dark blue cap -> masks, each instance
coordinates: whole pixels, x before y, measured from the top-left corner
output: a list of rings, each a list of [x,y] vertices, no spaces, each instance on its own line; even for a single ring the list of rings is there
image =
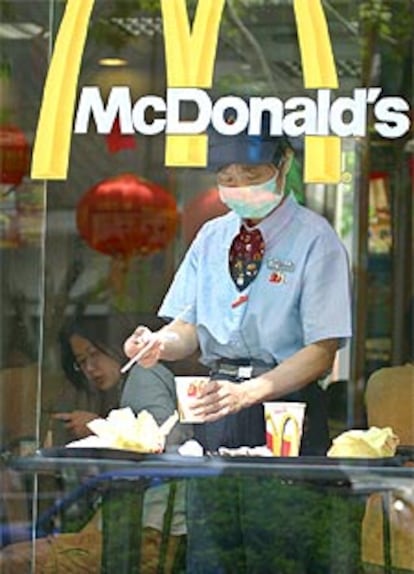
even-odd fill
[[[265,112],[262,119],[262,130],[260,135],[249,135],[247,131],[243,131],[239,134],[235,135],[222,135],[212,128],[208,132],[209,139],[208,150],[208,163],[207,168],[212,171],[217,171],[224,166],[235,163],[240,164],[262,164],[271,163],[278,164],[283,154],[283,150],[288,146],[292,147],[285,136],[274,136],[270,135],[270,116]],[[229,107],[225,114],[225,119],[229,124],[233,123],[235,112]]]
[[[283,145],[287,143],[286,139],[282,137],[274,137],[250,136],[244,132],[240,134],[231,136],[226,136],[210,131],[209,139],[208,170],[217,171],[221,168],[226,165],[235,163],[240,164],[260,164],[273,163],[278,164],[281,158],[283,151]]]

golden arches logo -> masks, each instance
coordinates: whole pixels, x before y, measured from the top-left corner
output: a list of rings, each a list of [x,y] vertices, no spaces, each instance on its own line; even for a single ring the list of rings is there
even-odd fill
[[[33,152],[31,178],[36,179],[58,180],[67,178],[78,81],[87,32],[95,0],[67,0],[65,11],[57,36],[44,88]],[[191,30],[185,0],[161,0],[163,23],[168,87],[212,88],[219,29],[225,0],[199,0],[193,25]],[[338,88],[338,81],[327,24],[321,0],[293,0],[303,71],[305,88]],[[340,181],[340,138],[335,136],[305,136],[305,182],[336,182]],[[205,166],[207,161],[207,135],[166,135],[165,164],[171,166]]]

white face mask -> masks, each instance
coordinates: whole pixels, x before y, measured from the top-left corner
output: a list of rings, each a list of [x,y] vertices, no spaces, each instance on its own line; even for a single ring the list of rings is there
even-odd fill
[[[277,190],[276,174],[271,179],[259,184],[236,187],[228,186],[218,185],[219,194],[222,201],[233,211],[239,215],[242,219],[260,219],[265,217],[280,204],[284,196],[283,191]]]

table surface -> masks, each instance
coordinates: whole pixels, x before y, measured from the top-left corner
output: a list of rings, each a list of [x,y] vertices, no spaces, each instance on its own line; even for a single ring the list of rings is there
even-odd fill
[[[408,486],[413,488],[414,466],[406,466],[403,459],[399,456],[381,459],[348,459],[320,457],[291,457],[287,458],[273,457],[222,456],[214,455],[198,457],[182,456],[176,453],[166,454],[142,454],[114,449],[76,448],[41,449],[32,456],[12,457],[7,461],[11,467],[24,473],[59,473],[69,468],[91,476],[100,476],[115,479],[138,480],[142,478],[189,478],[236,475],[247,476],[273,477],[285,480],[321,483],[333,486],[346,486],[356,492],[367,492],[375,490],[390,490]]]

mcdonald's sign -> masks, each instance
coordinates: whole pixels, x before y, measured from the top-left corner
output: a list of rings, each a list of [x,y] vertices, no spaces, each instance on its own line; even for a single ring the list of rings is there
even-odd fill
[[[128,87],[113,87],[105,105],[96,86],[82,87],[75,118],[76,95],[81,62],[94,0],[68,0],[57,36],[44,90],[34,147],[31,175],[33,179],[67,179],[72,132],[86,134],[91,118],[95,120],[98,133],[108,134],[118,114],[122,133],[139,133],[151,135],[164,131],[166,139],[165,162],[166,166],[203,167],[207,162],[208,137],[205,132],[210,123],[220,133],[233,135],[247,129],[251,135],[260,133],[262,116],[265,112],[271,114],[271,131],[272,135],[305,136],[305,182],[337,183],[340,179],[341,137],[366,135],[368,105],[374,105],[375,128],[382,136],[391,138],[400,137],[410,130],[409,104],[399,97],[381,97],[381,88],[355,89],[352,96],[333,99],[331,91],[338,88],[338,80],[328,28],[321,0],[293,0],[302,63],[304,88],[318,90],[316,99],[294,97],[283,103],[278,97],[252,98],[247,102],[235,96],[224,96],[213,104],[207,92],[212,86],[219,31],[225,0],[199,0],[192,28],[189,21],[185,0],[161,0],[167,81],[167,97],[147,95],[132,103]],[[187,100],[196,103],[199,116],[192,122],[180,121],[180,105]],[[236,110],[237,121],[230,126],[224,122],[224,111],[229,107]],[[165,116],[146,124],[145,112],[149,107]],[[343,119],[345,112],[351,115],[351,121]]]

